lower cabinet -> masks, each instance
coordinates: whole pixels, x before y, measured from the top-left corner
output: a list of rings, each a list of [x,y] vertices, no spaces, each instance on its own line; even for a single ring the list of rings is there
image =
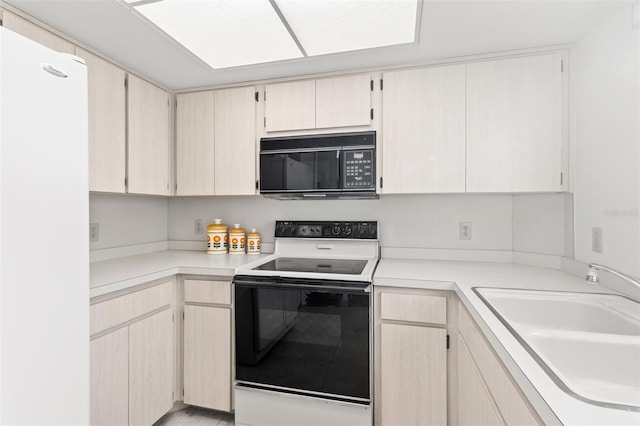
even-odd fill
[[[375,421],[376,425],[447,425],[447,297],[418,290],[410,291],[387,288],[375,288],[375,365],[376,371],[375,394],[377,399]]]
[[[174,334],[173,319],[173,310],[167,309],[129,326],[129,425],[151,425],[171,409],[173,405],[174,350],[173,339]]]
[[[229,412],[232,408],[232,336],[231,283],[224,281],[193,280],[185,279],[184,283],[185,295],[184,318],[184,403],[207,408]]]
[[[150,426],[171,409],[173,404],[175,354],[174,335],[174,312],[172,304],[174,297],[173,282],[165,282],[155,286],[91,305],[91,329],[93,334],[90,345],[90,377],[91,425],[136,426]]]
[[[457,347],[458,359],[458,424],[463,425],[540,425],[544,424],[494,352],[486,341],[473,319],[460,302],[458,308],[458,343]]]

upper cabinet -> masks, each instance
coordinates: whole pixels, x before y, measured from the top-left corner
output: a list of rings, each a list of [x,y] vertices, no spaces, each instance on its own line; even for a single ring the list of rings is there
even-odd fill
[[[214,124],[215,96],[213,91],[182,94],[176,95],[176,195],[212,195],[214,191],[214,148],[215,128]]]
[[[256,174],[256,137],[255,133],[256,111],[255,88],[251,86],[237,88],[182,94],[177,95],[176,120],[176,163],[177,195],[254,195]]]
[[[89,136],[89,175],[90,191],[96,191],[122,193],[126,192],[125,177],[126,149],[126,140],[125,133],[126,129],[125,110],[126,99],[125,90],[125,72],[120,68],[83,49],[77,48],[76,55],[84,59],[87,66],[88,76],[88,98]]]
[[[255,130],[256,112],[255,88],[252,86],[220,90],[215,91],[215,195],[254,195],[256,190],[256,134]]]
[[[265,128],[267,132],[294,130],[311,129],[315,128],[315,80],[300,81],[272,84],[265,86]]]
[[[382,153],[384,161],[384,193],[428,193],[465,192],[465,65],[454,65],[383,73],[384,80],[382,122]]]
[[[267,132],[300,130],[355,126],[369,126],[371,122],[371,80],[368,74],[280,83],[265,85],[265,128]]]
[[[561,174],[566,170],[566,139],[563,134],[563,67],[561,54],[543,54],[532,56],[495,60],[467,64],[467,173],[466,180],[468,192],[528,192],[561,191],[566,189],[566,181]]]
[[[2,10],[2,25],[6,28],[34,41],[55,51],[70,54],[74,54],[75,46],[71,43],[36,25],[6,10]]]
[[[133,75],[128,76],[128,120],[127,124],[128,134],[128,192],[138,194],[163,195],[169,195],[170,149],[170,94],[159,88]]]

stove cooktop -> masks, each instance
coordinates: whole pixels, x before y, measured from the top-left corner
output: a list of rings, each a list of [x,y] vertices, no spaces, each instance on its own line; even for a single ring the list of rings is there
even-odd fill
[[[253,270],[277,271],[298,272],[309,272],[318,273],[337,274],[358,275],[362,273],[367,263],[367,260],[331,259],[297,258],[278,258],[257,266]]]

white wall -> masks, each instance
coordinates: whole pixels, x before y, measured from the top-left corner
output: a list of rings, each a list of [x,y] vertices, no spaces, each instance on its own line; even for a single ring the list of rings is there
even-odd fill
[[[93,250],[118,247],[155,242],[166,241],[168,233],[167,210],[167,198],[124,195],[90,194],[90,223],[100,223],[99,241],[90,243],[90,249]]]
[[[640,29],[632,30],[632,5],[627,3],[600,21],[577,44],[574,70],[575,144],[575,258],[583,262],[598,262],[640,277],[640,77]],[[592,227],[602,227],[604,252],[600,254],[592,251],[591,236]]]
[[[195,241],[202,240],[203,236],[194,234],[193,219],[203,219],[205,224],[212,223],[214,218],[221,218],[227,224],[239,223],[246,228],[255,228],[260,231],[265,242],[273,242],[275,220],[378,220],[379,224],[381,245],[387,247],[406,247],[468,249],[511,250],[512,240],[512,212],[510,195],[382,195],[379,200],[280,201],[257,197],[203,197],[173,198],[169,200],[169,240]],[[459,222],[472,222],[472,241],[459,240]]]
[[[513,251],[560,256],[571,256],[573,249],[573,240],[565,234],[572,234],[566,229],[572,229],[572,215],[565,210],[570,206],[571,194],[539,194],[513,195]]]

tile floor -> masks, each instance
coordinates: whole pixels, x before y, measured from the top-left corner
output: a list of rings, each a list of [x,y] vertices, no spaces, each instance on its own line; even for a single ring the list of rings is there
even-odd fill
[[[170,413],[169,413],[156,422],[153,426],[234,426],[234,418],[233,414],[221,412],[194,407],[187,407]]]

